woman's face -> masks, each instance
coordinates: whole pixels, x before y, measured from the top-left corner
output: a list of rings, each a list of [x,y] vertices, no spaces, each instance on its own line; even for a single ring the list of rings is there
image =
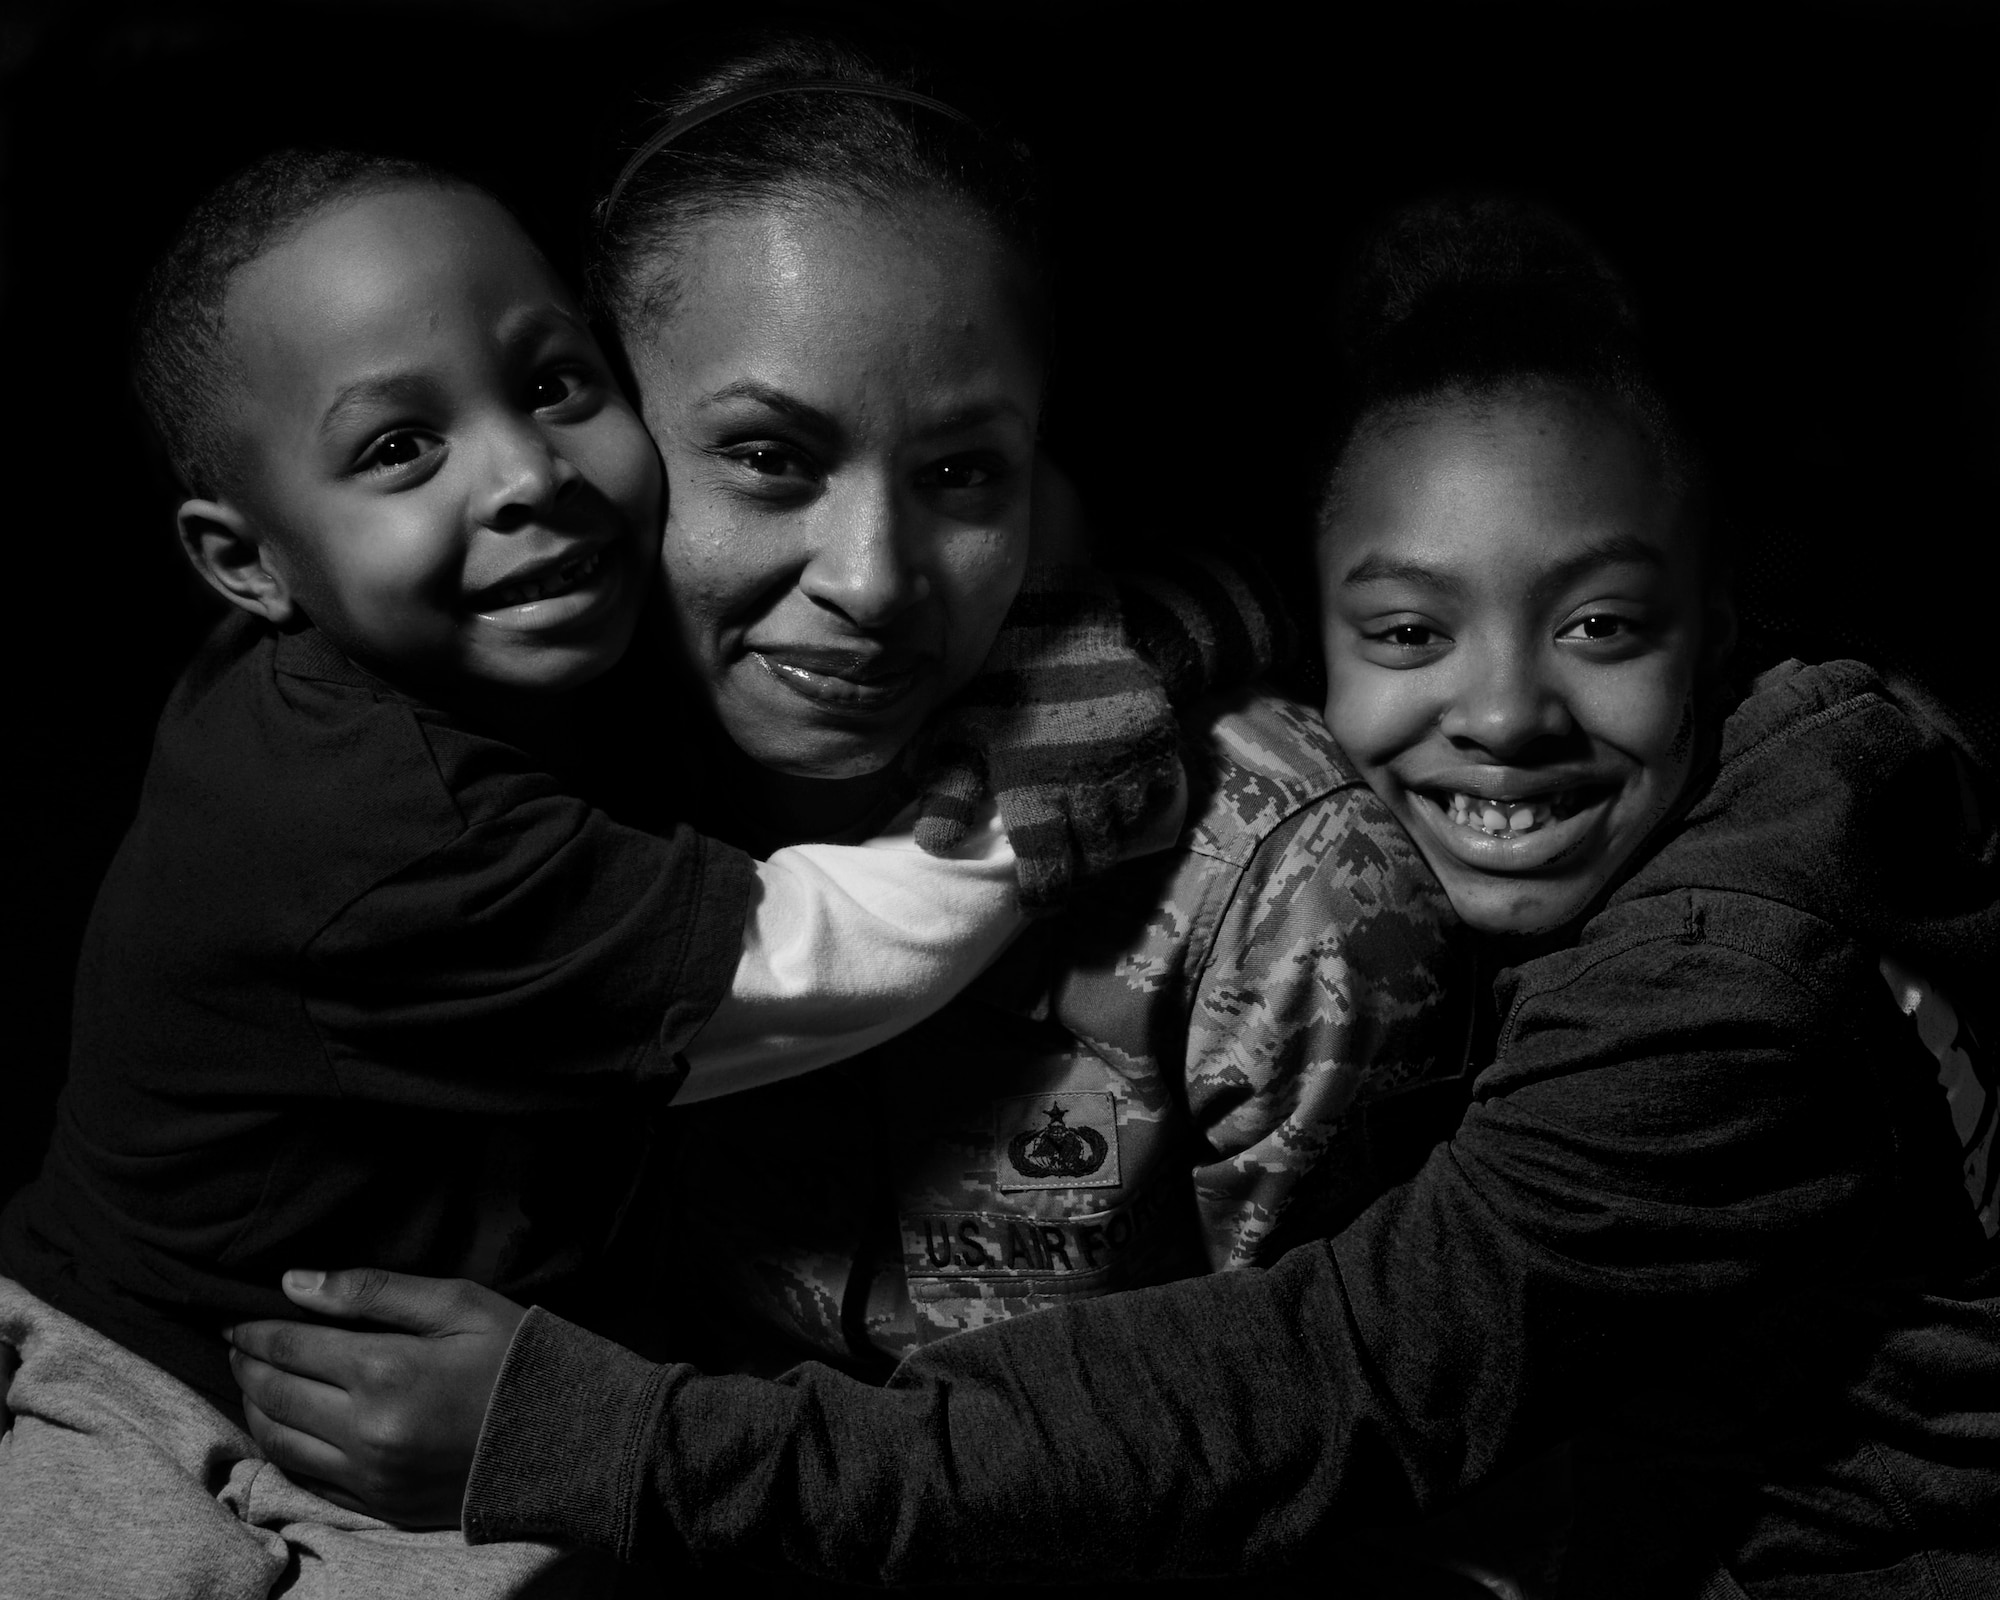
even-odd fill
[[[731,738],[758,763],[793,775],[842,779],[879,771],[894,759],[934,709],[967,681],[986,655],[1024,571],[1042,364],[1025,279],[1006,248],[983,227],[951,210],[914,205],[894,212],[856,205],[769,209],[710,221],[695,233],[676,268],[677,295],[658,326],[626,331],[645,419],[665,462],[669,496],[662,561],[683,655]]]
[[[1319,549],[1331,730],[1415,839],[1466,923],[1485,933],[1552,930],[1583,912],[1673,808],[1689,780],[1696,753],[1695,688],[1704,645],[1704,600],[1697,543],[1643,444],[1628,423],[1581,398],[1559,393],[1443,407],[1355,441],[1342,470],[1343,490]]]

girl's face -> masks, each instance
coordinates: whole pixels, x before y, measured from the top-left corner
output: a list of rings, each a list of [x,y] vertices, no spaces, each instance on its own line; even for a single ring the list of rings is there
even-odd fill
[[[1024,571],[1042,364],[1025,287],[1008,251],[980,225],[944,208],[771,208],[703,224],[676,265],[677,294],[664,321],[629,340],[645,420],[665,459],[668,495],[663,564],[683,655],[732,739],[756,761],[782,772],[818,778],[856,777],[888,766],[936,707],[965,683],[986,655]]]
[[[1697,751],[1695,691],[1703,647],[1703,596],[1698,545],[1632,424],[1586,398],[1557,390],[1433,408],[1356,438],[1343,465],[1343,491],[1322,536],[1319,552],[1330,729],[1418,843],[1466,924],[1488,934],[1551,930],[1583,913],[1669,812],[1688,783]]]

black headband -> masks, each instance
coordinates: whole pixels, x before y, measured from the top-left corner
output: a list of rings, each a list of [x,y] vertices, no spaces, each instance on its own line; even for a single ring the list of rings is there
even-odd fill
[[[788,93],[836,92],[902,102],[932,110],[977,131],[977,125],[965,114],[943,101],[909,90],[859,81],[810,79],[753,87],[727,94],[673,118],[653,136],[628,160],[600,206],[599,216],[608,220],[626,187],[637,171],[668,145],[694,127],[739,106],[761,98]]]

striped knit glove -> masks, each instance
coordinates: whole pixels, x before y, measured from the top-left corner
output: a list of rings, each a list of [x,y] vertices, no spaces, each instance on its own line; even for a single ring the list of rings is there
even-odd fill
[[[1034,913],[1056,910],[1077,886],[1120,860],[1181,793],[1180,734],[1168,696],[1186,700],[1227,683],[1248,681],[1270,666],[1288,638],[1282,610],[1236,568],[1205,562],[1153,574],[1122,592],[1130,610],[1121,626],[1120,595],[1102,574],[1074,565],[1032,568],[981,672],[931,729],[915,839],[931,853],[945,854],[963,839],[984,795],[992,793],[1015,852],[1022,906]]]

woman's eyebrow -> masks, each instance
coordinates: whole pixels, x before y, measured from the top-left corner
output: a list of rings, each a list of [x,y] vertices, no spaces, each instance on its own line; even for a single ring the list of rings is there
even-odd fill
[[[971,430],[995,421],[1011,418],[1032,429],[1035,420],[1017,403],[1008,397],[970,402],[956,407],[921,428],[922,437],[934,437]]]
[[[840,431],[838,424],[830,415],[818,408],[768,384],[753,380],[738,380],[700,397],[694,404],[698,408],[740,400],[750,400],[780,414],[801,428],[827,435],[837,435]]]

